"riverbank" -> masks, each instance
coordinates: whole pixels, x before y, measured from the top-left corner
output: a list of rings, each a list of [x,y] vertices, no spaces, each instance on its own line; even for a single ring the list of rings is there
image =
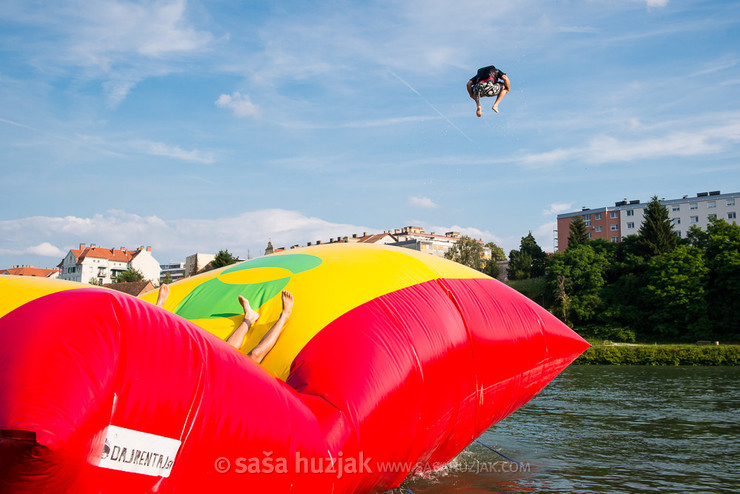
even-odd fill
[[[573,363],[577,365],[644,365],[667,366],[740,366],[740,345],[702,345],[680,344],[652,344],[648,345],[638,344],[607,344],[591,342],[593,346],[588,349],[577,359]]]

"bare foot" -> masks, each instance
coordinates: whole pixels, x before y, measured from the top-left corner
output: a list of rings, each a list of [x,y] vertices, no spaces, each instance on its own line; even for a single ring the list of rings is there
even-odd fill
[[[244,321],[248,323],[250,326],[256,322],[259,317],[259,313],[253,310],[249,304],[248,300],[244,296],[239,296],[238,299],[244,310]]]
[[[156,302],[156,306],[163,308],[167,298],[168,298],[169,292],[169,286],[166,284],[162,284],[159,288],[158,297]]]
[[[499,111],[496,105],[495,104],[492,108],[493,111],[497,113],[499,113]]]
[[[293,305],[293,295],[289,292],[284,290],[282,293],[282,314],[286,316],[286,317],[290,315],[292,311]]]
[[[481,117],[482,115],[482,110],[480,106],[478,106],[477,109],[476,113],[477,117]]]

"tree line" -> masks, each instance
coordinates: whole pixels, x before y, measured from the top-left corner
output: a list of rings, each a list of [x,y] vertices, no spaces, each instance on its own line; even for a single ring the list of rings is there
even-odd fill
[[[509,253],[508,280],[537,279],[544,287],[543,305],[559,318],[585,336],[620,341],[690,342],[704,340],[740,341],[740,226],[721,219],[712,219],[705,231],[693,225],[685,238],[679,238],[674,230],[666,207],[654,196],[647,206],[638,234],[625,237],[622,242],[613,243],[600,239],[590,240],[585,222],[580,215],[571,221],[567,250],[548,255],[537,245],[531,233],[521,240],[520,248]],[[457,260],[454,252],[447,257]]]

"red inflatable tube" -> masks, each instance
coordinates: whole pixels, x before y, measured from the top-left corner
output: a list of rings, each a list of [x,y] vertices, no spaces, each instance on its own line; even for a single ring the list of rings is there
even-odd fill
[[[32,301],[0,318],[0,489],[4,492],[269,492],[344,493],[381,491],[398,485],[417,465],[449,461],[491,425],[527,402],[589,345],[544,310],[492,279],[437,279],[392,292],[350,310],[321,330],[295,358],[287,383],[277,379],[220,340],[187,321],[141,300],[101,289],[80,289],[54,293]]]

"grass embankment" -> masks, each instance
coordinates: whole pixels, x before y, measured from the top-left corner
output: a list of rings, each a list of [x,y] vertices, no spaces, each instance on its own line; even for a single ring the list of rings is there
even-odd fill
[[[690,365],[713,366],[740,366],[740,345],[702,345],[680,344],[656,344],[652,345],[634,344],[598,344],[591,342],[593,346],[585,351],[574,363],[582,365],[658,365],[667,366]]]

